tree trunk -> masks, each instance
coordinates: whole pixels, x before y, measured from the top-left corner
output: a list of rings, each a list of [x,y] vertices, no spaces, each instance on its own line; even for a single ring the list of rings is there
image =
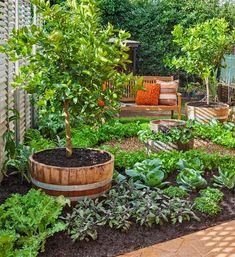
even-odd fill
[[[66,130],[66,156],[69,157],[72,155],[72,150],[71,133],[70,118],[69,109],[68,111],[69,107],[69,101],[67,100],[65,100],[64,105],[65,120]]]
[[[208,106],[209,104],[210,99],[209,84],[209,78],[207,78],[205,79],[206,87],[206,102]]]

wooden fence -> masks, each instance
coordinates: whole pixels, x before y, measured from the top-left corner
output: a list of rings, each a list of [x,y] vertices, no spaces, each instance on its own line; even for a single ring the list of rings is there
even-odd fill
[[[19,71],[19,67],[23,64],[19,61],[13,63],[9,61],[8,57],[4,54],[0,53],[0,164],[2,163],[4,156],[4,143],[3,136],[8,127],[16,132],[16,138],[17,142],[21,142],[24,136],[25,130],[31,126],[31,112],[32,110],[29,98],[24,91],[19,89],[15,90],[11,87],[11,83],[15,73],[16,75]],[[9,37],[13,28],[17,29],[25,26],[30,25],[33,20],[31,13],[31,7],[30,0],[0,0],[0,44],[4,43]],[[10,115],[12,115],[9,109],[13,108],[19,111],[20,117],[17,121],[9,123],[8,120]]]

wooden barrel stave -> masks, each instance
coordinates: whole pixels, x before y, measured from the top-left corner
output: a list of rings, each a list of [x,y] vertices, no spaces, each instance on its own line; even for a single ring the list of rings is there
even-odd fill
[[[188,119],[196,120],[203,123],[207,123],[211,121],[213,119],[215,119],[221,122],[223,122],[227,120],[228,119],[229,111],[229,106],[225,104],[217,107],[200,107],[190,106],[189,104],[186,106],[187,110],[187,115]]]

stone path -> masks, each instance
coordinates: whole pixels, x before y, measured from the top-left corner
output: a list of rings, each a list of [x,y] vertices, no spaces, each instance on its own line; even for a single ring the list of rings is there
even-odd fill
[[[214,227],[185,236],[172,240],[145,248],[136,251],[119,256],[120,257],[235,257],[235,221],[225,223]]]

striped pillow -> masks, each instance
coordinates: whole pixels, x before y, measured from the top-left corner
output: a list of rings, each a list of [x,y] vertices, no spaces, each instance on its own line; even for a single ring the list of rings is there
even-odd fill
[[[177,105],[177,92],[179,84],[179,81],[177,80],[173,81],[167,82],[160,82],[160,89],[159,104],[162,105],[167,105],[171,106],[173,105]]]

